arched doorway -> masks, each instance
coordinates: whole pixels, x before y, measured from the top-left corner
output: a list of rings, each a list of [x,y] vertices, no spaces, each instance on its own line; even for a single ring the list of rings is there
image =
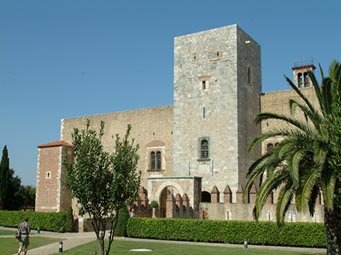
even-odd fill
[[[210,193],[206,191],[202,191],[201,194],[201,202],[204,202],[211,203],[211,195]]]
[[[167,201],[167,195],[169,190],[173,195],[174,195],[180,192],[174,187],[172,186],[167,186],[161,191],[160,195],[159,202],[160,207],[159,205],[160,212],[159,217],[164,218],[166,217]]]

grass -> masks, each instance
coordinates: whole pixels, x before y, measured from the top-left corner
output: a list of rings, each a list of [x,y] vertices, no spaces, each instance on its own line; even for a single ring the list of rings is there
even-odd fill
[[[117,241],[115,240],[113,243],[110,254],[129,255],[133,254],[140,255],[138,254],[155,255],[155,254],[162,255],[177,255],[181,254],[192,255],[257,255],[302,255],[311,254],[311,253],[288,251],[284,251],[274,248],[275,249],[269,248],[251,248],[245,249],[241,247],[239,248],[235,248],[204,246],[196,245],[174,244],[167,244],[163,243],[149,242]],[[64,252],[63,254],[70,255],[89,255],[100,254],[97,241],[95,241],[90,243],[79,246],[70,250]],[[132,249],[141,249],[139,248],[151,249],[151,252],[134,252],[128,250]],[[319,253],[319,255],[326,254],[324,253]]]
[[[15,230],[8,230],[0,229],[0,236],[3,235],[13,235],[14,237],[15,234]]]
[[[19,247],[18,241],[15,239],[14,234],[13,234],[13,238],[0,238],[0,247],[1,252],[0,252],[2,255],[6,255],[15,254],[17,251]],[[57,242],[61,239],[48,238],[44,237],[30,237],[30,242],[29,249],[35,248],[52,243]],[[57,248],[57,243],[56,245]]]

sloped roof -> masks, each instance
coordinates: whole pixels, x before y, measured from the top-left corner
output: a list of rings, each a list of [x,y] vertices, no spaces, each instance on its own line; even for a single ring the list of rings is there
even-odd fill
[[[70,147],[74,146],[72,144],[62,140],[58,140],[60,141],[55,141],[45,144],[38,145],[38,148],[44,148],[53,147],[66,146]]]

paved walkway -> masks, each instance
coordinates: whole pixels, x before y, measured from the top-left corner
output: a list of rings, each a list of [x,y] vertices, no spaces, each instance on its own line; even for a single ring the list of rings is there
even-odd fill
[[[38,234],[35,230],[31,231],[31,236],[48,237],[63,240],[63,249],[64,251],[78,246],[92,241],[96,240],[96,236],[93,232],[77,233],[61,233],[42,231]],[[56,242],[51,244],[33,249],[29,249],[27,255],[45,255],[54,254],[58,253],[58,242]],[[6,237],[6,235],[0,236],[0,238],[14,238],[14,234]],[[5,229],[16,230],[12,228],[8,228],[0,227],[0,229]]]
[[[78,246],[92,241],[96,240],[95,234],[93,232],[77,233],[59,233],[42,231],[39,235],[36,231],[32,231],[32,236],[36,236],[49,237],[58,239],[63,240],[63,245],[64,251]],[[152,239],[123,238],[114,238],[117,240],[131,241],[140,242],[154,242],[163,243],[182,244],[200,246],[207,246],[232,247],[237,248],[235,247],[243,248],[243,245],[232,244],[216,243],[189,242],[181,241],[156,240]],[[273,250],[275,254],[279,250],[295,251],[313,254],[320,253],[325,253],[325,249],[304,248],[294,247],[265,246],[249,245],[248,248],[257,248]],[[58,253],[58,243],[55,243],[33,249],[29,249],[28,255],[45,255],[54,254]],[[4,238],[9,237],[13,238],[13,235],[8,236],[0,236],[0,238]],[[0,227],[0,229],[5,229],[7,228]]]

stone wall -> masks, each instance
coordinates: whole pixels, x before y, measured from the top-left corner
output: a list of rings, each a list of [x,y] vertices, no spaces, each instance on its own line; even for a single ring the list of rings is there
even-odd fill
[[[138,170],[142,172],[141,186],[147,186],[147,178],[151,176],[172,176],[172,153],[173,143],[172,139],[173,117],[173,107],[169,106],[170,107],[161,107],[138,110],[122,112],[118,112],[98,115],[84,116],[77,118],[62,119],[61,139],[65,141],[72,142],[71,134],[72,134],[74,128],[85,129],[87,120],[88,118],[91,122],[91,127],[99,131],[101,121],[105,121],[105,132],[102,141],[105,150],[112,152],[114,149],[115,139],[115,135],[118,134],[122,137],[124,136],[127,129],[127,125],[131,124],[132,128],[130,137],[135,139],[136,143],[139,144],[139,151],[138,151],[140,158],[138,164]],[[150,164],[149,153],[152,148],[162,151],[162,170],[152,171],[150,168]]]
[[[260,112],[260,94],[262,89],[261,76],[261,52],[260,45],[241,29],[237,26],[237,53],[238,59],[237,57],[238,100],[238,104],[237,108],[238,114],[238,184],[244,185],[246,181],[246,175],[249,167],[261,154],[260,145],[251,153],[249,153],[248,149],[251,142],[254,138],[260,135],[260,125],[255,125],[254,120]],[[233,191],[236,191],[236,186],[232,186],[228,183]]]
[[[279,114],[283,114],[288,116],[290,115],[289,102],[290,99],[294,99],[300,102],[303,102],[297,95],[295,91],[291,89],[291,90],[278,91],[274,92],[263,93],[261,97],[261,112],[273,112]],[[271,120],[261,123],[261,132],[263,133],[273,129],[285,127],[291,127],[284,124],[283,122],[274,120]],[[299,88],[303,93],[315,106],[318,105],[317,99],[315,95],[314,88],[312,87],[308,87],[306,88]],[[305,117],[297,110],[297,116],[302,119]],[[265,152],[264,147],[262,149],[263,154]]]
[[[38,158],[37,171],[36,196],[35,211],[42,211],[51,212],[67,211],[71,205],[71,193],[66,187],[65,183],[66,179],[65,172],[65,168],[63,165],[63,160],[64,156],[70,158],[72,149],[69,144],[60,141],[38,146]]]
[[[176,37],[174,43],[174,153],[173,160],[174,164],[173,176],[203,176],[202,183],[203,191],[209,191],[214,184],[221,190],[228,184],[235,193],[239,182],[244,183],[247,169],[255,155],[260,155],[260,150],[256,150],[255,154],[251,157],[247,152],[247,147],[250,140],[260,133],[260,128],[254,125],[252,121],[260,109],[259,94],[261,90],[260,55],[260,46],[236,25],[229,26],[192,34]],[[201,138],[209,141],[209,159],[201,159],[199,154]],[[250,79],[248,79],[248,70],[250,70]]]

